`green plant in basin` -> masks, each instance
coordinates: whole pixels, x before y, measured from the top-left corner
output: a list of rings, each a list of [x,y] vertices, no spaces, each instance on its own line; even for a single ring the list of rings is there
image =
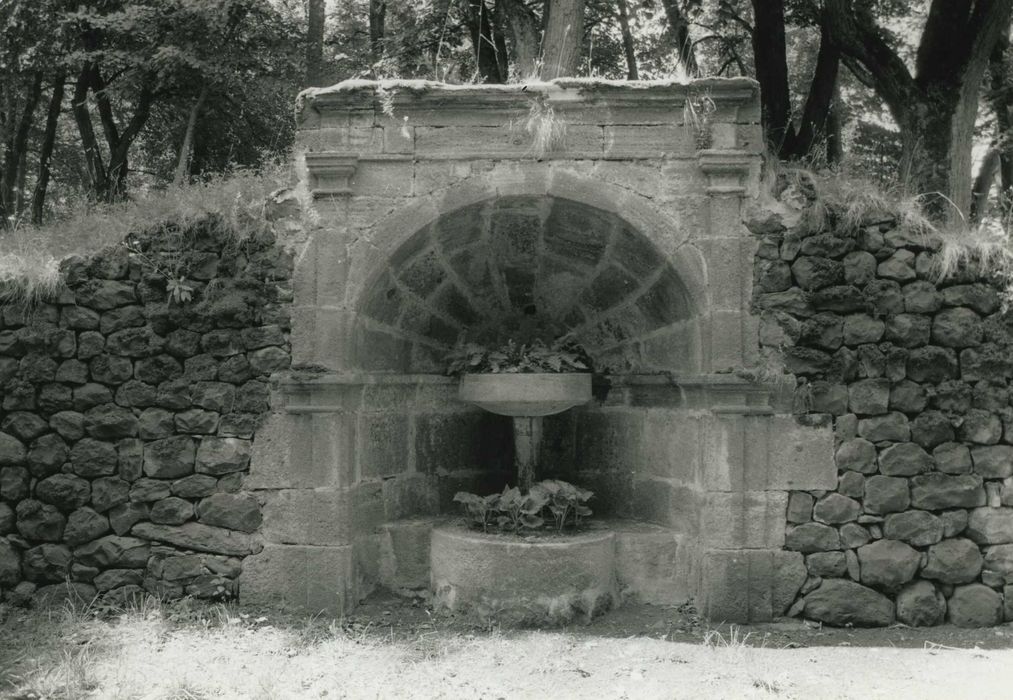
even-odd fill
[[[501,493],[482,496],[462,491],[457,493],[452,500],[463,504],[472,527],[488,532],[491,526],[498,532],[521,533],[543,529],[552,524],[559,533],[569,526],[575,529],[581,525],[581,518],[589,517],[593,513],[586,503],[593,496],[593,492],[561,480],[550,479],[535,483],[525,494],[517,487],[505,487]]]
[[[590,361],[584,349],[572,339],[561,339],[549,344],[539,338],[527,343],[517,343],[512,339],[497,347],[489,347],[475,342],[459,343],[446,357],[448,374],[455,376],[470,373],[543,373],[590,372]]]

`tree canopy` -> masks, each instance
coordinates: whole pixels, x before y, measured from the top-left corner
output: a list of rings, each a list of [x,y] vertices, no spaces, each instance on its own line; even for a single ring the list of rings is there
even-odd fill
[[[73,201],[115,201],[138,189],[177,186],[194,179],[284,158],[293,138],[292,103],[299,89],[354,78],[422,78],[454,82],[507,82],[580,75],[617,79],[688,78],[698,76],[751,76],[760,82],[763,120],[770,156],[820,167],[847,164],[884,181],[899,178],[910,191],[924,195],[931,212],[940,218],[979,215],[996,204],[1007,208],[1013,188],[1013,94],[1008,39],[1013,0],[423,0],[0,0],[0,227],[58,215]]]

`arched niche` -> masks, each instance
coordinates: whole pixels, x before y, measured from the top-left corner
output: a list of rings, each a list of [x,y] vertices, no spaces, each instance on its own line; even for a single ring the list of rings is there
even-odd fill
[[[559,196],[519,194],[488,198],[447,212],[405,238],[366,285],[356,304],[356,360],[360,368],[375,371],[414,372],[442,371],[444,356],[459,339],[491,343],[540,337],[548,341],[569,334],[587,349],[599,369],[611,372],[699,371],[701,349],[699,293],[694,297],[677,268],[647,236],[615,212]]]

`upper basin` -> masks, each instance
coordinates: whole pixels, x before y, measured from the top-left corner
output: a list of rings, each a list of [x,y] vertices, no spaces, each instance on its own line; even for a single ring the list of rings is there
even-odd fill
[[[459,390],[459,399],[494,413],[509,416],[543,416],[558,413],[587,402],[592,398],[590,373],[501,373],[497,374],[467,374],[462,377]]]

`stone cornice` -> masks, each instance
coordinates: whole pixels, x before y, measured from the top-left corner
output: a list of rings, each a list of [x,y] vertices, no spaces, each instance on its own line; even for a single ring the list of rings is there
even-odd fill
[[[682,121],[682,107],[687,100],[705,97],[720,107],[730,108],[757,101],[759,85],[749,78],[702,79],[686,83],[670,81],[612,81],[588,79],[563,78],[552,81],[501,85],[453,85],[417,80],[391,81],[346,81],[331,87],[306,90],[298,97],[297,108],[300,124],[311,124],[322,115],[347,114],[349,119],[379,124],[393,115],[409,114],[415,124],[428,124],[427,116],[446,113],[498,113],[505,122],[526,115],[535,99],[542,100],[572,123],[625,124],[653,124],[662,119],[668,123]]]

